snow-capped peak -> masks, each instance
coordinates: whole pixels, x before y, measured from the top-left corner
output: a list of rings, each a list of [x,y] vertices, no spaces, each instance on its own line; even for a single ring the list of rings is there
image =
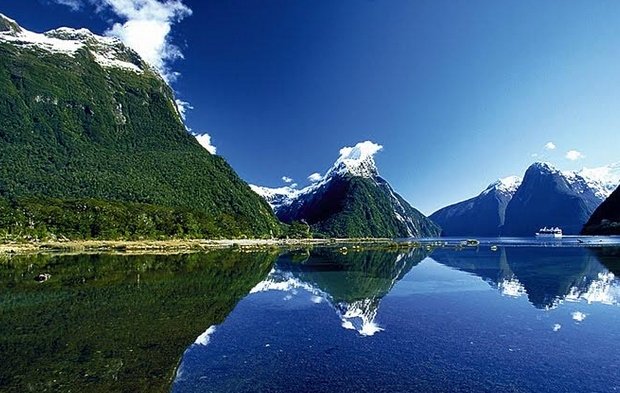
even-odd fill
[[[489,185],[483,193],[485,194],[495,190],[502,193],[510,195],[514,195],[514,194],[522,182],[522,178],[515,176],[510,176],[503,178],[499,179],[495,182]]]
[[[522,178],[515,176],[509,176],[504,178],[499,179],[497,183],[497,190],[504,192],[514,194],[522,182]]]
[[[555,173],[559,173],[561,172],[550,163],[546,162],[534,162],[528,169],[528,171],[531,170],[535,169],[541,172]]]
[[[354,147],[343,147],[340,151],[340,155],[332,167],[323,178],[327,178],[334,174],[350,174],[354,176],[369,177],[373,177],[378,175],[378,171],[374,159],[374,155],[378,152],[382,150],[383,146],[370,141],[359,142]]]
[[[562,172],[568,183],[579,192],[582,193],[587,189],[591,190],[597,198],[604,200],[617,188],[620,183],[620,163],[612,163],[614,164],[596,168],[584,168],[578,171],[566,171]]]
[[[276,188],[272,188],[250,184],[250,188],[257,194],[265,199],[274,211],[275,211],[282,206],[289,205],[303,192],[303,190],[299,190],[290,186],[285,186]]]
[[[70,56],[74,56],[81,49],[86,48],[100,65],[104,67],[119,68],[139,73],[143,72],[148,66],[142,61],[137,53],[127,47],[117,38],[99,36],[86,29],[77,29],[62,27],[43,33],[29,31],[20,26],[12,19],[0,14],[0,42],[9,42],[16,46],[36,50],[41,50],[52,53],[58,53]]]
[[[349,174],[355,176],[370,177],[379,176],[373,156],[383,148],[381,145],[368,141],[358,143],[352,147],[343,147],[340,151],[340,155],[331,168],[322,176],[319,174],[313,174],[309,179],[312,183],[304,188],[300,189],[289,186],[274,188],[254,185],[250,185],[251,189],[266,200],[276,213],[281,207],[291,205],[295,200],[303,195],[309,194],[320,188],[331,181],[333,176]]]
[[[584,168],[577,172],[578,174],[587,179],[598,182],[606,184],[612,184],[617,186],[620,182],[620,162],[617,162],[606,166],[595,168]]]

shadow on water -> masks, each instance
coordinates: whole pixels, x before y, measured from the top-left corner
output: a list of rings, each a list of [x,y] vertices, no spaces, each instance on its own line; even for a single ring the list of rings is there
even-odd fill
[[[120,256],[116,255],[91,255],[14,257],[0,262],[0,390],[10,392],[42,391],[109,392],[168,392],[176,367],[185,348],[209,325],[221,323],[242,297],[268,274],[277,255],[266,253],[238,253],[226,251],[216,251],[205,254]],[[49,280],[38,284],[33,278],[40,273],[50,273]]]
[[[620,277],[620,247],[604,247],[599,248],[592,248],[591,250],[601,263],[611,272],[616,276]]]
[[[432,259],[446,266],[477,275],[492,286],[509,296],[519,296],[525,294],[532,305],[540,309],[552,308],[565,299],[577,300],[581,298],[590,301],[606,301],[604,292],[614,278],[613,270],[618,271],[618,257],[620,253],[613,254],[606,248],[563,248],[540,247],[536,248],[502,248],[497,251],[486,249],[457,251],[441,249],[435,250],[431,255]]]

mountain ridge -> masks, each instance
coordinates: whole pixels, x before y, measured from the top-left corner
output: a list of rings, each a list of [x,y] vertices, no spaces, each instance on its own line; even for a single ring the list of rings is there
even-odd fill
[[[315,182],[300,190],[290,187],[272,188],[257,186],[251,186],[254,191],[265,198],[271,205],[277,217],[286,223],[297,221],[303,221],[309,224],[315,232],[334,237],[431,237],[439,234],[439,229],[435,224],[396,193],[385,179],[380,177],[373,156],[383,148],[369,140],[340,150],[340,155],[333,165]]]
[[[478,195],[464,201],[453,204],[438,210],[428,217],[442,227],[442,236],[467,236],[471,235],[492,237],[497,235],[504,224],[506,207],[521,183],[521,177],[511,176],[497,180]]]
[[[531,165],[526,171],[521,185],[512,198],[506,209],[505,224],[501,231],[502,236],[531,236],[543,226],[561,227],[565,234],[578,234],[582,227],[596,207],[603,201],[589,188],[581,175],[575,173],[573,179],[550,164],[537,162]]]
[[[526,183],[533,181],[536,174],[548,174],[548,182],[539,183],[536,187],[516,181],[514,176],[509,186],[503,186],[503,192],[498,192],[494,186],[502,181],[493,183],[477,196],[445,207],[438,210],[429,216],[442,227],[444,236],[531,236],[542,226],[561,226],[567,234],[577,234],[589,216],[620,182],[620,165],[616,163],[597,168],[584,168],[578,171],[560,171],[551,164],[544,162],[535,162],[528,167],[526,174],[531,174]],[[564,199],[572,201],[554,216],[547,214],[554,209],[553,203],[547,203],[552,195],[565,195]],[[547,187],[544,195],[539,195],[535,205],[524,203],[548,183],[554,183],[558,187]],[[543,206],[533,215],[527,211],[532,210],[537,206]],[[561,216],[574,217],[575,220],[563,220]],[[519,200],[513,199],[516,194]],[[509,209],[514,211],[508,215]],[[522,190],[525,186],[528,190]]]

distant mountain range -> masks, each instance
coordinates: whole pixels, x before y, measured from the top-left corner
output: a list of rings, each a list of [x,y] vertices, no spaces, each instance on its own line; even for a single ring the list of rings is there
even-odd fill
[[[366,140],[353,147],[342,148],[340,156],[331,168],[318,181],[303,189],[299,190],[288,187],[274,188],[251,186],[253,190],[263,197],[272,207],[277,217],[284,222],[303,221],[310,225],[314,232],[333,237],[431,237],[439,235],[439,227],[412,206],[393,190],[389,183],[379,176],[373,156],[382,147]]]
[[[546,226],[556,226],[562,228],[565,234],[578,234],[583,226],[595,210],[611,193],[620,181],[620,165],[616,164],[600,168],[561,172],[548,163],[536,162],[528,168],[523,178],[512,177],[500,180],[492,184],[479,195],[468,200],[443,208],[432,214],[430,218],[441,227],[443,236],[531,236],[540,228]]]
[[[428,217],[441,227],[443,236],[463,236],[471,235],[491,237],[497,236],[504,224],[506,207],[521,183],[521,178],[512,176],[497,181],[488,186],[482,193],[475,197],[440,209]]]
[[[41,34],[25,30],[13,20],[0,14],[0,235],[21,237],[118,238],[185,236],[190,237],[263,237],[278,236],[281,226],[265,201],[257,196],[223,159],[206,151],[184,126],[173,92],[158,72],[118,39],[98,36],[85,29],[60,28]]]

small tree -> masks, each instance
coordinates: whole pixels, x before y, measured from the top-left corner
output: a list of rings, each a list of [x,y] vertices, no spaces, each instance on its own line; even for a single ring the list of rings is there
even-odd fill
[[[302,220],[303,221],[295,221],[290,224],[287,231],[287,236],[290,238],[294,238],[298,239],[309,238],[311,237],[310,226],[306,222]]]

